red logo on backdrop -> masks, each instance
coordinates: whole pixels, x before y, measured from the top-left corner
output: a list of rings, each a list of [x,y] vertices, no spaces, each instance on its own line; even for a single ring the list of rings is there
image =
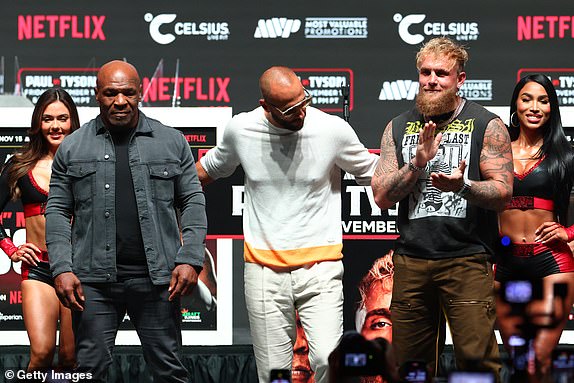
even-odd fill
[[[555,39],[574,38],[574,16],[555,16],[518,16],[517,21],[517,37],[518,41],[528,40],[551,39]]]
[[[94,95],[94,89],[96,85],[97,72],[100,68],[21,68],[17,74],[17,88],[21,94],[29,98],[35,104],[39,96],[46,90],[54,86],[59,86],[63,88],[70,94],[77,106],[96,106]]]
[[[343,97],[341,93],[341,87],[349,84],[349,110],[353,110],[354,104],[354,84],[353,71],[348,68],[330,69],[332,68],[302,68],[293,70],[300,78],[303,85],[313,97],[313,106],[326,112],[343,112]]]
[[[10,293],[9,298],[10,296],[9,304],[20,304],[22,303],[22,299],[21,290],[11,290]]]
[[[18,15],[18,40],[41,39],[62,39],[67,38],[78,39],[107,40],[103,28],[106,16],[90,15]]]
[[[521,78],[529,74],[540,73],[550,78],[555,88],[560,105],[565,106],[574,106],[574,68],[521,68],[517,74],[517,82]]]
[[[153,103],[169,102],[174,98],[183,104],[183,101],[222,103],[226,104],[230,103],[230,98],[228,92],[228,88],[230,81],[230,77],[154,77],[152,78],[144,77],[143,82],[144,102]]]

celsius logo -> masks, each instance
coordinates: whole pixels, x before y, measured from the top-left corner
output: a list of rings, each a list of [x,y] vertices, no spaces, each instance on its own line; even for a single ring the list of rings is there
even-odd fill
[[[422,23],[426,18],[426,14],[412,14],[404,16],[398,13],[393,16],[393,20],[399,24],[398,29],[399,35],[403,41],[409,44],[414,45],[418,44],[424,41],[424,35],[429,36],[450,36],[458,40],[468,41],[477,39],[479,34],[478,27],[478,23],[474,22],[453,22],[449,23],[439,22],[428,22],[423,24],[421,33],[413,33],[410,28]]]
[[[270,19],[260,19],[254,33],[254,38],[289,38],[291,33],[295,33],[300,30],[301,25],[301,21],[297,19],[277,18]]]
[[[176,36],[205,36],[207,40],[227,40],[230,33],[228,22],[205,22],[179,21],[174,23],[177,17],[177,14],[161,14],[154,16],[150,13],[144,14],[144,20],[149,23],[149,31],[150,35],[155,42],[164,45],[172,43],[176,38]],[[160,30],[161,26],[173,23],[173,26],[163,28],[166,32],[171,31],[174,33],[162,33]]]

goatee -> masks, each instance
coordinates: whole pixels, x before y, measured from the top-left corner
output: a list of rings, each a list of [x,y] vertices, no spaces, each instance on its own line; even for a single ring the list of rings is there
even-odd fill
[[[456,107],[457,101],[457,91],[455,87],[451,89],[445,90],[438,92],[425,92],[423,89],[419,89],[419,92],[416,97],[416,104],[417,108],[422,115],[428,118],[430,117],[437,116],[453,111]]]

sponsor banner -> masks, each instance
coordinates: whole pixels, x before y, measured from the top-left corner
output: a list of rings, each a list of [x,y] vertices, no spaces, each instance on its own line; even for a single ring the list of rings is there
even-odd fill
[[[22,308],[21,310],[22,297],[20,288],[21,276],[21,262],[13,263],[3,250],[0,250],[0,322],[2,322],[1,329],[6,331],[13,330],[24,330],[24,324],[22,318]],[[3,209],[0,213],[0,223],[8,235],[12,240],[16,246],[26,243],[25,220],[22,205],[20,201],[10,201]],[[0,140],[0,162],[3,166],[12,155],[15,149],[20,147],[23,143],[28,142],[27,128],[11,127],[6,127],[1,129]]]
[[[356,329],[357,319],[357,311],[363,298],[360,293],[359,288],[362,279],[366,277],[370,272],[375,261],[389,252],[394,246],[394,240],[370,240],[345,240],[343,244],[343,263],[345,271],[343,281],[343,288],[344,298],[343,302],[344,330],[356,330],[360,332],[362,328]],[[380,289],[377,295],[373,294],[369,297],[365,295],[365,300],[372,299],[371,307],[375,303],[382,303],[382,306],[375,306],[372,308],[389,310],[390,298],[391,294],[383,289]],[[383,336],[385,330],[390,322],[390,318],[384,319],[381,312],[371,312],[372,320],[372,329],[379,333],[379,336]],[[384,272],[372,273],[371,276],[376,276],[375,281],[383,277]],[[373,300],[374,295],[378,297],[383,294],[388,295],[388,299],[381,298]],[[387,287],[392,287],[392,283]]]
[[[184,345],[213,345],[231,344],[232,340],[231,330],[232,324],[228,319],[232,317],[232,265],[233,259],[230,245],[223,240],[206,240],[206,256],[198,284],[191,295],[181,298],[182,332]],[[190,146],[195,158],[209,147],[213,147],[217,141],[217,129],[222,128],[231,116],[231,108],[144,108],[143,112],[150,117],[181,130]],[[0,339],[0,344],[27,344],[28,340],[22,318],[22,295],[20,290],[21,274],[21,262],[14,263],[0,250],[0,331],[3,335]],[[0,215],[0,222],[9,236],[17,246],[26,242],[25,220],[21,202],[9,202]],[[3,165],[13,153],[14,149],[28,141],[26,127],[14,127],[4,124],[0,136],[0,160]],[[116,344],[140,344],[127,314],[121,324]],[[81,123],[85,123],[89,119],[98,114],[98,108],[83,108],[80,112]],[[22,114],[32,115],[31,108],[20,108]],[[4,113],[10,116],[13,109],[5,109]],[[222,278],[222,283],[217,283],[218,276]]]
[[[217,128],[213,126],[209,127],[179,127],[178,129],[183,132],[184,136],[191,147],[194,159],[198,159],[203,156],[203,153],[210,148],[215,147],[217,140]]]
[[[478,22],[474,21],[463,20],[450,22],[439,20],[428,20],[426,14],[412,14],[404,15],[397,13],[393,15],[393,21],[397,23],[399,37],[406,43],[412,45],[416,45],[421,43],[427,39],[444,36],[461,41],[472,41],[478,39],[479,34]]]
[[[367,17],[307,17],[305,21],[305,38],[322,39],[343,39],[368,38],[368,21]]]
[[[414,100],[418,92],[419,85],[418,81],[409,80],[403,79],[398,80],[384,81],[380,90],[379,95],[379,100],[384,101],[393,101],[410,100]]]
[[[231,101],[228,89],[231,81],[231,77],[202,77],[181,75],[171,76],[158,75],[154,77],[142,77],[143,101],[144,106],[166,107],[171,106],[223,106],[230,105]],[[94,90],[96,83],[98,68],[23,68],[18,71],[16,89],[22,95],[28,98],[35,104],[39,96],[47,89],[54,86],[62,86],[72,97],[77,106],[98,106],[94,96]]]
[[[517,76],[517,82],[521,78],[529,74],[540,73],[548,76],[551,80],[556,90],[558,100],[561,106],[574,106],[574,68],[523,68],[518,71]]]
[[[180,309],[182,325],[182,330],[217,331],[217,296],[218,292],[217,277],[218,272],[217,251],[217,240],[210,239],[206,241],[206,248],[205,259],[202,270],[198,277],[198,283],[191,294],[180,298]],[[122,330],[133,330],[134,327],[129,316],[126,313],[119,328]]]
[[[285,39],[298,32],[301,27],[301,20],[297,19],[290,19],[283,17],[275,17],[268,19],[259,19],[254,34],[254,39],[270,39],[281,38]]]
[[[349,110],[353,110],[354,104],[354,80],[353,71],[348,68],[335,69],[329,68],[293,68],[294,72],[298,75],[303,85],[313,97],[312,105],[326,112],[343,112],[343,102],[342,87],[349,86]]]
[[[59,39],[106,40],[106,35],[104,27],[106,16],[102,15],[38,14],[32,15],[29,14],[25,15],[18,15],[17,22],[17,40]]]
[[[460,96],[464,97],[470,100],[479,101],[489,101],[493,100],[493,93],[492,80],[471,80],[467,79],[463,84],[461,88],[458,92]]]
[[[418,81],[403,79],[399,80],[389,81],[384,81],[379,94],[379,100],[384,101],[401,101],[406,100],[413,101],[418,93],[419,85]],[[489,101],[493,99],[492,80],[474,80],[466,79],[458,93],[461,96],[473,101]]]
[[[231,100],[228,88],[231,81],[231,77],[204,77],[188,76],[184,74],[175,76],[157,76],[150,78],[144,76],[142,80],[143,92],[143,103],[147,106],[225,106],[230,104]]]
[[[35,104],[39,96],[50,87],[59,86],[65,89],[73,99],[77,106],[97,106],[94,94],[98,68],[23,68],[18,71],[16,88],[20,94],[28,98]]]
[[[368,38],[368,17],[308,17],[304,19],[304,22],[300,19],[281,17],[273,17],[266,19],[259,19],[257,23],[253,37],[257,39],[275,39],[279,38],[286,39],[296,35],[300,32],[303,23],[304,39],[347,39]]]
[[[522,15],[517,17],[517,40],[520,41],[538,40],[559,39],[574,39],[574,15]]]
[[[398,212],[398,205],[386,210],[382,210],[376,205],[371,187],[357,185],[352,175],[345,173],[342,178],[342,219],[343,239],[394,239],[398,237],[398,228],[397,224]],[[242,227],[242,216],[244,205],[244,173],[240,167],[231,177],[221,179],[207,186],[205,190],[207,214],[208,218],[208,232],[211,238],[242,238],[243,234]],[[370,151],[378,153],[378,149]]]
[[[146,13],[143,18],[149,25],[149,37],[158,44],[165,45],[173,43],[177,39],[201,39],[211,41],[224,41],[229,39],[230,33],[230,27],[228,22],[224,21],[200,20],[195,19],[191,20],[184,16],[179,16],[175,13],[158,14]]]

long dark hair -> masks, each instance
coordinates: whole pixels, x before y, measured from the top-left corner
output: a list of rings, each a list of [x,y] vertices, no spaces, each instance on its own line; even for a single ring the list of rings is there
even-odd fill
[[[71,126],[70,133],[78,129],[80,126],[78,114],[76,106],[71,96],[64,90],[58,87],[54,87],[47,90],[39,97],[34,109],[32,116],[30,129],[28,130],[29,142],[27,143],[15,153],[12,159],[12,166],[9,173],[8,182],[12,199],[17,199],[20,195],[20,191],[17,185],[17,181],[27,173],[36,163],[39,160],[49,153],[49,148],[48,143],[44,137],[42,131],[42,117],[47,106],[56,101],[62,102],[67,108],[69,113]]]
[[[535,82],[543,86],[547,93],[550,104],[550,116],[543,128],[543,143],[535,158],[545,157],[552,180],[552,184],[555,204],[559,222],[564,225],[566,225],[571,190],[573,185],[574,163],[574,152],[564,133],[561,120],[557,95],[554,87],[551,81],[547,76],[540,74],[532,74],[521,78],[519,82],[515,86],[510,105],[510,120],[509,133],[512,141],[516,140],[519,136],[520,130],[519,124],[514,124],[513,121],[517,108],[516,104],[521,90],[528,82]]]

